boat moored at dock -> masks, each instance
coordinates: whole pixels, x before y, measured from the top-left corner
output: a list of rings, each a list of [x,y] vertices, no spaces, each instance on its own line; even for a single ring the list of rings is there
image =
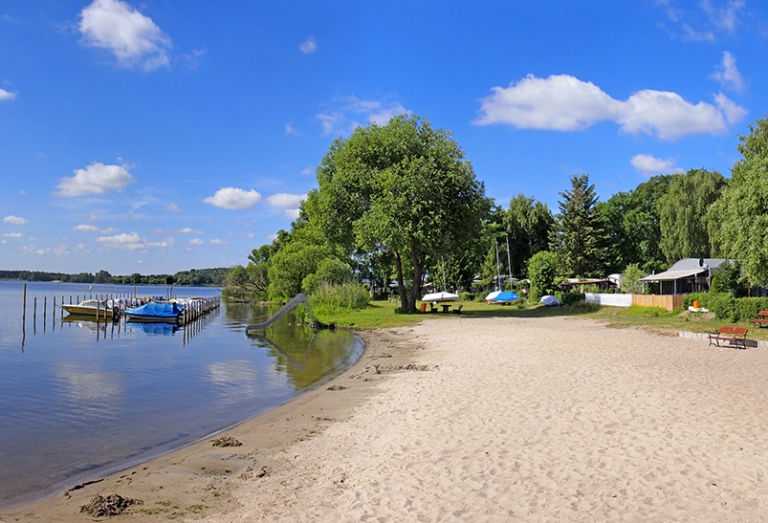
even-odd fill
[[[110,307],[106,300],[87,299],[82,301],[76,305],[72,304],[68,305],[61,305],[61,307],[71,315],[81,317],[104,319],[113,319],[116,315],[114,309]]]

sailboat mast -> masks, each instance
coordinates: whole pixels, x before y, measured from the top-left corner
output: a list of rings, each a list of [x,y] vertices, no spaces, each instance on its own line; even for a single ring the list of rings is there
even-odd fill
[[[508,262],[509,281],[513,280],[512,279],[511,266],[511,259],[509,241],[508,234],[506,237],[507,248]]]
[[[501,291],[500,284],[500,265],[498,248],[498,244],[495,240],[496,262],[497,260],[497,291]]]

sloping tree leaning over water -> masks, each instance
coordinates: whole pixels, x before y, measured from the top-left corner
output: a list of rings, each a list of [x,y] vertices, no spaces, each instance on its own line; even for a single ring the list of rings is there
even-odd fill
[[[349,138],[335,140],[317,168],[318,189],[311,192],[308,198],[315,204],[303,208],[316,210],[308,219],[318,221],[328,240],[343,246],[351,255],[357,250],[368,252],[383,251],[393,254],[398,283],[401,310],[414,313],[429,260],[470,247],[471,240],[482,234],[482,223],[489,213],[490,201],[484,194],[484,184],[476,179],[472,166],[464,157],[464,153],[447,130],[432,128],[429,122],[418,117],[402,115],[392,119],[385,127],[374,124],[356,129]]]

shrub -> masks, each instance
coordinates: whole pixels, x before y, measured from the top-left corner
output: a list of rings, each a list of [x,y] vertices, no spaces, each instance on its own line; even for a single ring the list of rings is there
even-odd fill
[[[460,292],[460,300],[465,301],[473,301],[475,298],[475,294],[470,292]]]
[[[559,291],[554,294],[561,301],[562,305],[568,305],[576,303],[585,300],[585,295],[581,293],[564,293]]]
[[[334,285],[324,284],[317,288],[315,292],[309,297],[310,304],[315,312],[327,314],[331,314],[341,309],[352,310],[358,310],[364,308],[368,305],[370,298],[368,291],[359,284],[350,283],[342,285]]]
[[[547,251],[540,251],[531,258],[528,265],[528,275],[531,282],[531,299],[538,300],[541,296],[553,293],[555,290],[557,274],[557,259],[555,254]]]
[[[758,317],[760,311],[764,310],[768,310],[768,298],[740,298],[735,300],[734,305],[734,315],[737,321],[747,322]]]

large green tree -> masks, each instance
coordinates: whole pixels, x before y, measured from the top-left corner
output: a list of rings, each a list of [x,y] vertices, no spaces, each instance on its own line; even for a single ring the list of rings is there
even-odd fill
[[[343,245],[350,254],[357,248],[369,251],[386,251],[393,256],[402,311],[415,312],[428,260],[472,246],[470,240],[480,234],[483,217],[487,214],[490,203],[484,194],[484,185],[476,179],[471,164],[465,159],[463,151],[446,130],[432,128],[429,122],[418,117],[402,115],[394,118],[384,127],[374,124],[356,129],[349,138],[335,140],[317,168],[318,190],[309,198],[316,212],[309,220],[316,220],[329,239]]]
[[[504,223],[510,244],[511,273],[515,276],[522,277],[526,275],[528,260],[537,252],[548,249],[550,232],[554,225],[554,217],[546,204],[520,193],[511,199],[508,209],[505,214]]]
[[[571,189],[560,193],[563,199],[558,202],[560,211],[556,218],[556,224],[550,236],[551,250],[558,256],[558,266],[563,275],[571,277],[576,276],[582,277],[599,276],[604,269],[604,247],[602,222],[596,207],[598,198],[593,184],[589,184],[589,178],[587,174],[571,176]]]
[[[733,166],[731,181],[719,200],[710,208],[710,218],[717,215],[718,231],[716,239],[724,256],[741,261],[742,269],[752,285],[768,285],[768,120],[759,118],[755,126],[750,126],[750,135],[740,136],[739,152],[744,156]]]
[[[710,207],[720,196],[726,184],[724,177],[719,172],[712,172],[702,169],[693,169],[684,174],[674,175],[668,191],[660,200],[660,229],[662,235],[660,245],[668,263],[672,263],[683,258],[710,257],[711,252],[707,213]]]
[[[606,268],[608,272],[618,272],[631,264],[636,264],[646,272],[659,271],[667,266],[666,259],[661,249],[660,200],[667,192],[673,179],[673,175],[657,175],[638,185],[635,189],[625,192],[618,192],[606,201],[598,203],[598,210],[602,218],[606,241]]]

